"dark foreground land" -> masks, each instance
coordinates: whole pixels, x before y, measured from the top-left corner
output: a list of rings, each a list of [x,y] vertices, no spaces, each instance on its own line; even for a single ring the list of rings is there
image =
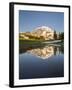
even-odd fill
[[[64,44],[64,42],[62,41],[55,42],[57,41],[55,40],[46,41],[48,40],[44,41],[46,40],[42,41],[44,40],[19,40],[19,52],[21,53],[25,51],[26,53],[26,50],[29,50],[34,48],[43,47],[47,45],[59,45],[63,46]]]

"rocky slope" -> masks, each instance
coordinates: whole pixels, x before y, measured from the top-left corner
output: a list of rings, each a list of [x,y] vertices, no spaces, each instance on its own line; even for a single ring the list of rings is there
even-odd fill
[[[38,27],[36,28],[31,32],[20,33],[20,35],[19,35],[21,38],[28,39],[32,38],[35,39],[33,38],[37,39],[41,39],[48,40],[53,39],[54,34],[54,30],[52,28],[44,26],[40,26],[42,27]]]

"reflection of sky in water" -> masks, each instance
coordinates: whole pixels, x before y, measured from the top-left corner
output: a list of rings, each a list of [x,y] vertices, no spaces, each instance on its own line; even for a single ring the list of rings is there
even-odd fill
[[[44,46],[46,47],[39,48],[28,50],[27,51],[27,52],[20,54],[19,57],[20,61],[19,59],[19,78],[22,79],[39,78],[46,78],[59,77],[63,77],[64,75],[64,57],[63,52],[64,54],[63,47],[59,46],[58,47],[56,46]]]

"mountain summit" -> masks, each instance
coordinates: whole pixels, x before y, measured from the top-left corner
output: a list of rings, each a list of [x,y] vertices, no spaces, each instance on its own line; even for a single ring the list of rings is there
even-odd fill
[[[42,27],[38,27],[34,30],[45,30],[51,32],[53,31],[52,28],[45,26],[40,26]]]
[[[54,30],[51,28],[46,26],[43,26],[35,28],[32,32],[30,32],[20,33],[20,37],[24,38],[25,39],[39,39],[48,40],[52,39],[50,40],[54,39]]]
[[[46,40],[53,39],[54,34],[54,30],[51,28],[46,26],[43,26],[35,28],[35,30],[31,33],[38,37],[44,38]]]

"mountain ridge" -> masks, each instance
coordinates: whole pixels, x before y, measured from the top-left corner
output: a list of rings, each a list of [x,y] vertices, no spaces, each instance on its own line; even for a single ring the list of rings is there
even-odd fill
[[[36,38],[41,38],[46,40],[53,39],[54,34],[54,30],[51,28],[46,26],[43,26],[35,28],[32,32],[27,32],[21,33],[20,37],[21,36],[25,35],[24,36],[25,39],[25,36],[28,40],[28,37],[36,37],[34,38],[38,37]]]

